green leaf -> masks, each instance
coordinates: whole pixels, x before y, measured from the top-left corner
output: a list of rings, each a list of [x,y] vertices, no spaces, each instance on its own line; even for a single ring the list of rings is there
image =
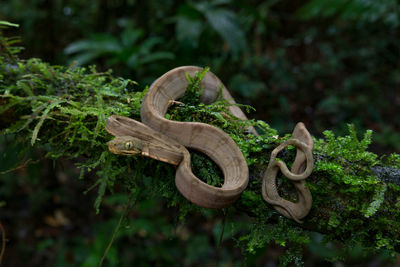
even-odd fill
[[[215,0],[211,2],[199,2],[192,5],[198,11],[203,14],[212,28],[216,31],[229,46],[233,54],[237,54],[241,52],[246,48],[245,35],[243,31],[239,26],[239,21],[236,14],[226,8],[220,7],[219,6],[229,3],[229,1],[223,0]]]
[[[312,0],[303,5],[296,13],[299,18],[304,20],[308,20],[320,18],[338,18],[344,20],[351,20],[363,23],[373,23],[378,21],[382,21],[389,25],[396,27],[399,25],[399,15],[396,0],[377,1],[371,0],[337,0],[333,1],[319,0]]]
[[[79,66],[84,65],[101,56],[101,54],[96,52],[88,52],[86,53],[82,53],[77,55],[70,60],[77,63],[75,64]]]
[[[326,0],[313,0],[308,2],[300,8],[297,12],[297,14],[301,19],[306,20],[312,19],[316,17],[329,17],[334,15],[340,12],[349,2],[348,0],[324,1]]]
[[[98,53],[100,54],[116,52],[120,51],[122,49],[116,38],[111,35],[105,34],[95,35],[90,38],[74,42],[65,48],[64,52],[67,54],[72,54],[87,51]]]
[[[140,54],[145,54],[143,55],[150,53],[150,52],[154,47],[154,46],[163,42],[163,38],[153,37],[147,39],[141,43],[139,51]]]
[[[198,19],[193,19],[186,16],[178,16],[176,24],[176,31],[177,38],[179,42],[184,42],[189,43],[191,47],[196,48],[198,45],[198,41],[201,34],[204,28],[202,22]]]
[[[19,27],[19,24],[15,24],[7,21],[0,21],[0,26],[4,26],[15,27]]]
[[[138,39],[142,37],[144,33],[143,30],[139,29],[135,29],[127,28],[122,32],[121,37],[121,41],[123,46],[125,47],[129,47],[133,45],[137,42]]]
[[[216,9],[214,10],[210,10],[205,14],[208,20],[212,26],[222,37],[229,45],[234,53],[238,53],[244,50],[246,45],[245,40],[245,35],[243,31],[238,27],[237,19],[235,14],[227,10],[221,9]]]
[[[155,53],[148,54],[144,56],[140,59],[140,63],[142,64],[146,64],[161,60],[170,59],[168,60],[174,59],[175,55],[169,52],[153,52]]]

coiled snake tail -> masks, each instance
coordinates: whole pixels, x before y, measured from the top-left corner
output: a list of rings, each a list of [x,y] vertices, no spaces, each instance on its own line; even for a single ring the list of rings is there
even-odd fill
[[[313,145],[313,140],[303,123],[298,123],[293,131],[292,138],[281,144],[272,151],[270,161],[267,169],[263,177],[262,188],[262,193],[264,200],[274,206],[277,211],[286,217],[301,223],[301,219],[305,217],[310,211],[312,204],[312,197],[310,191],[305,185],[305,180],[312,172],[314,162],[312,153]],[[293,181],[295,187],[298,194],[298,202],[294,203],[279,196],[276,184],[276,180],[279,169],[285,177]],[[283,161],[276,160],[277,154],[289,145],[294,145],[297,149],[296,157],[290,172]]]

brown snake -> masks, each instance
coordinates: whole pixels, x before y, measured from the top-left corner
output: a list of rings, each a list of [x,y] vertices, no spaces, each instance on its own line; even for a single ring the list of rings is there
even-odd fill
[[[141,109],[141,117],[142,123],[126,117],[113,115],[107,119],[106,130],[116,137],[108,145],[111,153],[126,155],[140,155],[149,157],[172,164],[177,166],[175,181],[178,190],[189,200],[198,206],[216,209],[226,207],[235,202],[247,185],[248,181],[248,168],[244,157],[237,145],[225,132],[213,126],[197,122],[182,122],[169,120],[164,117],[171,103],[183,96],[188,85],[186,74],[192,76],[203,68],[191,66],[184,66],[169,71],[156,80],[149,89],[143,101]],[[308,147],[301,145],[308,140],[301,139],[292,143],[298,147],[297,156],[294,164],[300,165],[297,169],[292,169],[292,173],[283,171],[285,175],[289,174],[290,178],[300,180],[294,183],[299,193],[299,205],[280,198],[276,192],[275,177],[272,181],[273,173],[277,172],[274,163],[269,167],[263,180],[263,197],[285,216],[297,220],[305,216],[311,206],[311,194],[304,185],[305,175],[310,173]],[[192,173],[190,162],[190,155],[186,147],[200,151],[212,159],[222,170],[224,177],[223,187],[214,187],[202,181]],[[228,91],[219,79],[212,72],[207,72],[201,83],[202,89],[201,101],[206,104],[216,101],[220,85],[222,89],[222,97],[231,103],[235,103]],[[227,108],[231,114],[243,120],[247,119],[244,113],[236,105],[232,105]],[[298,174],[303,166],[307,159],[307,170],[302,174]],[[253,127],[248,130],[257,134]],[[309,208],[305,213],[304,207]],[[275,186],[275,190],[269,188]],[[303,199],[306,203],[302,203]]]
[[[312,153],[313,145],[313,141],[311,136],[305,127],[303,123],[298,123],[295,128],[292,134],[292,138],[281,144],[272,151],[269,164],[263,178],[262,189],[262,193],[264,200],[273,205],[276,210],[286,217],[294,220],[300,223],[300,219],[305,217],[310,212],[312,201],[312,197],[310,191],[305,185],[305,180],[312,172],[314,162]],[[276,181],[276,177],[279,170],[289,179],[293,181],[295,187],[298,194],[298,202],[294,203],[280,197],[277,190]],[[281,161],[276,160],[277,154],[289,145],[294,145],[297,149],[296,157],[290,172],[285,163]]]

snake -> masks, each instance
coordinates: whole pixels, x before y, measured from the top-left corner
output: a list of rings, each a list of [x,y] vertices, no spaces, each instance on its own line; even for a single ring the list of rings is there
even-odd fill
[[[107,118],[106,130],[116,138],[107,143],[109,151],[115,154],[130,156],[139,155],[152,158],[176,166],[175,184],[180,193],[191,202],[201,207],[215,209],[225,208],[231,205],[236,201],[247,186],[249,173],[246,161],[238,146],[228,134],[214,126],[199,122],[185,122],[168,120],[165,116],[169,107],[184,95],[189,84],[187,75],[193,76],[198,72],[203,71],[203,68],[195,66],[182,66],[171,70],[164,74],[152,83],[143,99],[141,107],[141,122],[124,116],[114,115]],[[291,169],[295,173],[284,172],[298,179],[296,187],[305,198],[299,197],[301,204],[293,206],[291,202],[280,198],[275,189],[269,189],[276,186],[273,174],[277,174],[276,167],[270,163],[263,180],[263,198],[285,216],[296,220],[304,214],[304,207],[309,207],[311,199],[308,195],[303,179],[309,172],[309,156],[306,152],[302,143],[310,141],[304,140],[304,131],[295,131],[298,136],[294,133],[295,143],[300,141],[295,162],[292,166],[298,165],[297,169]],[[237,105],[227,89],[216,75],[208,71],[200,82],[201,92],[200,102],[210,105],[221,97],[230,103],[227,108],[229,113],[242,120],[247,120],[246,116]],[[202,152],[218,165],[224,175],[224,181],[221,187],[213,186],[204,182],[193,174],[191,167],[191,160],[188,148]],[[304,166],[304,161],[308,163],[306,173],[298,174]],[[256,129],[249,127],[247,131],[257,135]]]
[[[266,171],[263,177],[262,186],[262,195],[265,201],[273,205],[276,210],[284,216],[292,219],[299,223],[303,222],[300,219],[304,218],[310,211],[312,204],[312,196],[309,189],[305,185],[305,179],[310,176],[314,164],[312,152],[313,146],[314,143],[310,134],[307,130],[304,124],[300,122],[296,125],[292,134],[292,138],[281,144],[272,151],[269,163]],[[277,175],[279,171],[290,180],[292,180],[298,194],[298,200],[296,203],[286,200],[279,196],[276,183]],[[277,154],[290,145],[297,147],[296,157],[292,165],[291,172],[283,161],[277,160]]]
[[[197,122],[184,122],[168,120],[165,115],[169,106],[176,100],[183,96],[189,83],[185,75],[193,75],[204,69],[194,66],[184,66],[170,70],[155,81],[149,88],[143,100],[141,107],[141,122],[123,116],[113,115],[107,118],[106,130],[117,138],[109,142],[108,146],[110,151],[116,154],[131,155],[140,155],[150,157],[177,166],[175,180],[176,187],[184,197],[193,203],[201,207],[216,209],[227,207],[234,203],[246,187],[248,183],[248,168],[245,158],[237,145],[230,136],[218,128],[208,124]],[[216,163],[223,173],[224,181],[221,187],[212,186],[204,182],[193,174],[191,167],[191,160],[187,147],[203,153]],[[241,119],[247,119],[245,115],[235,103],[232,97],[219,78],[211,72],[207,72],[201,82],[202,94],[200,100],[206,104],[214,102],[220,95],[231,104],[228,108],[229,113]]]

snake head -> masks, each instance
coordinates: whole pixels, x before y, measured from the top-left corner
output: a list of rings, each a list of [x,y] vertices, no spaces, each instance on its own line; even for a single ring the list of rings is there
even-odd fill
[[[109,151],[115,154],[126,155],[137,155],[142,153],[143,145],[143,141],[137,138],[130,136],[116,136],[115,139],[111,140],[108,144]]]

